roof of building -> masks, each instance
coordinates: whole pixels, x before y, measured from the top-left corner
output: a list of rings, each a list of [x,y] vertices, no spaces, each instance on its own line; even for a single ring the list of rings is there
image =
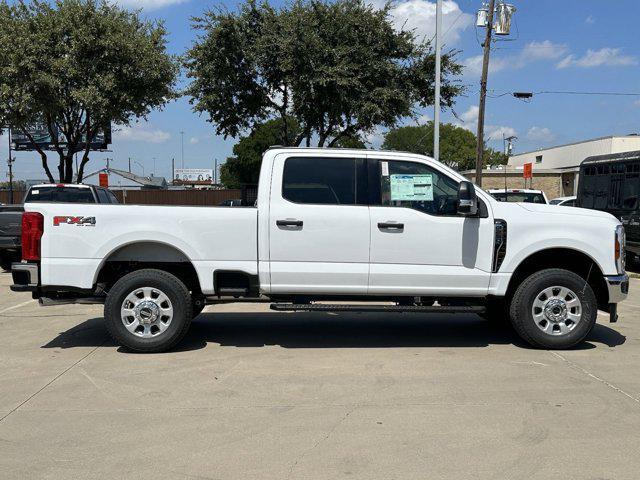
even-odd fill
[[[578,141],[569,143],[546,147],[519,153],[513,153],[510,157],[515,157],[544,151],[576,145],[584,144],[599,141],[611,139],[616,138],[627,138],[631,137],[640,139],[640,134],[630,134],[628,135],[613,135],[595,138],[587,140]]]

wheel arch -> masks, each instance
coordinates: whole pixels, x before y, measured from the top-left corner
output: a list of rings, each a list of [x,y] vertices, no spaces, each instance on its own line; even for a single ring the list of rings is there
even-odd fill
[[[100,264],[94,276],[94,285],[104,285],[107,290],[119,277],[137,270],[147,269],[151,268],[166,271],[174,275],[184,282],[190,290],[200,292],[200,283],[197,271],[188,255],[181,249],[165,242],[152,240],[129,241],[112,249],[104,258]]]
[[[514,270],[508,284],[506,295],[510,297],[525,278],[534,273],[549,268],[561,268],[575,273],[587,281],[595,293],[599,309],[608,311],[608,292],[602,268],[592,256],[580,250],[568,247],[555,247],[542,249],[530,254],[521,261]]]

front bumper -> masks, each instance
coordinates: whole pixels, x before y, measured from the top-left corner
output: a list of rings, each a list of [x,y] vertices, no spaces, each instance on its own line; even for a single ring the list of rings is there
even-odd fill
[[[34,292],[38,289],[39,279],[39,269],[37,264],[21,263],[12,263],[12,275],[13,283],[10,287],[11,291],[21,292],[25,292],[27,291]]]
[[[626,299],[628,295],[629,287],[629,278],[627,274],[611,276],[605,276],[604,278],[607,285],[609,299],[608,304],[616,304]]]

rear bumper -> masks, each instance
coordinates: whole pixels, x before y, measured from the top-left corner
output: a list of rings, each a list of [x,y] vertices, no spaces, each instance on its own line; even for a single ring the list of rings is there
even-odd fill
[[[37,264],[21,263],[12,263],[12,273],[13,285],[9,288],[13,291],[20,292],[24,292],[28,291],[33,292],[37,291],[39,283],[39,268]]]
[[[605,276],[604,278],[607,285],[609,297],[609,304],[616,304],[626,299],[628,295],[629,287],[629,278],[627,274],[612,276]]]

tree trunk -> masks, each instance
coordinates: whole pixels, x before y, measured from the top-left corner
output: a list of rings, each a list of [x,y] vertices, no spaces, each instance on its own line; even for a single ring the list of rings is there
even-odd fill
[[[85,150],[78,170],[77,183],[82,183],[84,176],[84,169],[89,160],[89,151]]]
[[[45,172],[50,183],[55,183],[54,179],[48,166],[47,157],[46,153],[40,148],[33,138],[29,131],[21,126],[19,127],[22,133],[26,135],[35,149],[40,155],[43,168]]]

